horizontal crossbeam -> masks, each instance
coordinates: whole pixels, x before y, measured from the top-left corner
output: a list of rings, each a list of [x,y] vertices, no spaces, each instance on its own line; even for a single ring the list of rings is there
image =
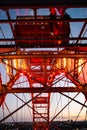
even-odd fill
[[[78,39],[78,37],[64,38],[56,38],[58,37],[52,38],[53,37],[49,38],[36,38],[30,37],[32,38],[28,38],[24,37],[26,38],[7,38],[3,39],[5,38],[0,38],[0,42],[6,42],[4,41],[10,42],[15,41],[16,42],[20,41],[21,42],[26,41],[30,42],[28,41],[33,41],[34,42],[44,40],[42,41],[47,41],[47,40],[51,42],[49,43],[51,43],[56,40],[87,40],[87,37],[79,37]]]
[[[34,88],[30,88],[26,87],[24,88],[13,88],[9,90],[10,89],[2,88],[4,89],[0,90],[0,93],[43,93],[41,92],[47,93],[56,92],[54,93],[60,92],[58,93],[63,92],[82,92],[85,93],[83,92],[87,93],[87,89],[83,88],[84,89],[79,89],[76,87],[49,87],[48,89],[45,87],[43,87],[39,88],[41,87]],[[45,92],[45,90],[46,90],[46,91]]]
[[[38,18],[36,19],[29,19],[29,21],[25,19],[15,20],[17,19],[8,19],[10,20],[4,19],[0,19],[0,23],[2,24],[3,23],[17,23],[15,24],[22,22],[23,22],[23,23],[27,21],[28,23],[31,22],[37,22],[35,23],[39,22],[41,23],[41,22],[45,23],[43,22],[58,22],[62,21],[71,22],[87,22],[87,18],[79,18],[65,19],[59,19],[51,20],[48,16],[48,20],[46,16],[46,20],[44,16],[43,19]],[[26,18],[26,17],[25,16],[25,18]]]
[[[84,1],[80,0],[20,0],[22,1],[18,0],[20,1],[16,0],[11,1],[13,0],[1,0],[0,3],[0,8],[6,9],[7,8],[30,8],[28,7],[32,8],[36,7],[34,8],[39,7],[47,7],[62,6],[77,7],[86,7],[87,5],[87,1],[85,0]]]
[[[62,54],[58,53],[60,54],[22,54],[16,55],[18,54],[14,55],[9,55],[11,54],[7,55],[0,55],[0,59],[21,59],[34,58],[87,58],[87,53],[77,54]]]

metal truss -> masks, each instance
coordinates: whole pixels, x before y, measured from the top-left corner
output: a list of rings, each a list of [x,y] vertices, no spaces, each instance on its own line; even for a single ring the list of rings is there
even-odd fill
[[[33,129],[36,130],[42,129],[43,130],[48,130],[51,122],[57,117],[59,113],[61,113],[66,106],[68,106],[71,101],[73,101],[76,96],[74,98],[70,98],[68,95],[67,97],[72,100],[57,114],[56,115],[51,121],[49,120],[50,98],[51,93],[59,93],[65,96],[67,96],[62,93],[67,92],[75,93],[76,92],[81,93],[85,96],[85,100],[87,100],[87,85],[86,83],[82,84],[79,80],[79,70],[82,74],[83,73],[83,69],[82,68],[86,65],[87,61],[87,45],[86,40],[87,42],[87,37],[83,36],[83,33],[86,28],[87,19],[86,18],[78,19],[79,18],[69,20],[52,20],[54,21],[49,20],[49,18],[44,20],[42,19],[29,19],[31,20],[26,22],[29,23],[33,23],[33,22],[38,25],[42,23],[43,21],[43,25],[47,24],[50,22],[55,22],[59,21],[64,22],[64,21],[69,22],[82,22],[84,23],[79,33],[79,37],[72,37],[59,39],[58,37],[50,36],[46,34],[42,33],[42,35],[39,32],[37,36],[36,33],[32,37],[28,37],[32,34],[30,32],[29,36],[23,37],[17,37],[16,31],[19,32],[19,36],[21,36],[23,30],[22,26],[18,31],[18,25],[22,22],[25,26],[26,20],[21,19],[21,20],[13,19],[12,20],[9,11],[9,9],[14,8],[25,8],[29,7],[34,8],[34,10],[39,7],[47,7],[48,4],[50,8],[51,7],[83,7],[87,7],[86,3],[87,3],[86,1],[82,2],[81,0],[77,2],[75,1],[76,0],[72,1],[67,0],[66,3],[64,0],[60,1],[55,1],[57,0],[51,1],[36,1],[38,0],[32,1],[27,1],[22,0],[21,3],[16,1],[12,2],[14,1],[9,0],[9,2],[7,1],[1,1],[0,6],[1,9],[5,9],[5,12],[7,16],[6,20],[2,19],[0,20],[0,24],[9,24],[13,37],[11,38],[0,38],[0,57],[1,63],[3,63],[6,67],[6,68],[9,72],[9,80],[6,85],[1,83],[3,82],[0,82],[0,104],[1,106],[7,94],[12,93],[31,93],[31,100],[28,101],[0,121],[1,122],[3,121],[13,114],[26,105],[31,101],[32,103],[32,108],[31,106],[33,117]],[[25,76],[26,76],[30,85],[29,89],[27,86],[19,88],[12,88],[14,84],[21,75],[21,73]],[[53,87],[55,84],[62,80],[65,76],[76,86],[66,86],[61,87],[59,86]],[[62,40],[75,41],[75,43],[73,44],[58,44],[57,42],[58,40]],[[55,50],[53,51],[46,51],[48,50],[43,51],[39,50],[40,51],[37,50],[42,48],[55,48]],[[64,75],[55,80],[55,76],[63,74]],[[27,50],[28,49],[32,49],[30,48],[36,49],[35,51]],[[78,102],[79,104],[84,106],[87,107],[87,106]],[[26,35],[28,32],[28,30],[26,30]],[[39,35],[42,36],[40,37],[38,38]],[[86,41],[84,42],[79,42],[81,41]],[[35,17],[37,16],[35,13]],[[69,65],[69,63],[73,63]],[[13,44],[11,43],[14,42]],[[37,85],[36,87],[34,86]]]

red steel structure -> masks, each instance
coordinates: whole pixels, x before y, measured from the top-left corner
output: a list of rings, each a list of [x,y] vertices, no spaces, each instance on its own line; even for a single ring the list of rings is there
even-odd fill
[[[84,23],[78,37],[73,38],[71,37],[67,37],[69,38],[63,37],[59,38],[59,35],[51,35],[50,33],[50,29],[49,22],[55,23],[58,21],[65,22],[58,17],[56,20],[50,20],[49,16],[37,16],[36,11],[36,7],[34,10],[35,15],[33,16],[20,16],[15,20],[10,19],[9,11],[7,9],[6,11],[6,15],[7,13],[8,20],[0,20],[1,23],[9,23],[11,29],[13,33],[13,38],[2,38],[1,37],[0,42],[7,42],[11,41],[16,43],[7,45],[5,44],[1,46],[2,50],[0,57],[2,63],[6,65],[6,69],[9,74],[10,79],[5,86],[2,84],[2,80],[0,79],[1,88],[0,89],[0,105],[2,105],[5,99],[6,94],[11,93],[31,93],[32,108],[33,120],[33,129],[36,130],[49,130],[51,122],[54,120],[57,115],[50,121],[49,114],[50,116],[49,108],[50,110],[50,98],[51,92],[58,92],[62,94],[64,93],[62,92],[81,92],[84,94],[86,101],[87,99],[87,95],[86,82],[84,83],[82,74],[83,72],[82,67],[86,68],[87,65],[86,60],[87,56],[86,53],[87,49],[87,45],[83,44],[79,44],[80,39],[81,40],[87,40],[87,38],[82,36],[86,26],[87,19],[76,19],[64,20],[69,23],[71,21],[83,21]],[[31,88],[12,88],[12,87],[17,80],[21,75],[25,75],[27,77],[30,87]],[[72,83],[77,87],[53,87],[56,83],[63,79],[65,76],[72,81]],[[30,51],[26,50],[30,48],[57,48],[58,50],[54,51],[40,50]],[[69,40],[76,40],[76,44],[68,44]],[[14,112],[3,118],[0,122],[2,122],[14,113]],[[54,78],[58,75],[62,75],[56,79]],[[54,29],[54,34],[55,32],[58,29]],[[62,41],[66,43],[62,45]],[[21,48],[22,48],[26,49],[22,51]],[[27,102],[23,105],[25,105],[29,102]],[[17,110],[15,112],[19,110],[17,108]],[[74,100],[74,97],[73,99],[70,100]],[[4,56],[3,54],[4,51]]]

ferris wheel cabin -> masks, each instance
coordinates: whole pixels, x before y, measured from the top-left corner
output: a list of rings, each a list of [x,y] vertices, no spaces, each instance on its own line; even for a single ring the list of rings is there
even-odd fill
[[[70,29],[69,22],[63,22],[65,21],[61,22],[60,20],[61,18],[60,16],[56,16],[56,19],[52,19],[51,20],[50,15],[37,16],[36,12],[34,16],[17,16],[16,23],[14,26],[15,32],[15,38],[17,38],[16,45],[19,46],[33,47],[37,48],[35,47],[45,47],[43,48],[50,47],[56,47],[60,44],[69,44],[69,37]],[[51,31],[51,28],[53,28],[53,31]],[[66,39],[68,40],[63,40]]]

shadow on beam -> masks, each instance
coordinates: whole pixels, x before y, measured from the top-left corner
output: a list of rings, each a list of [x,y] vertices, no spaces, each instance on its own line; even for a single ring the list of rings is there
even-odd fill
[[[6,89],[7,88],[3,88],[3,93],[44,93],[42,92],[46,93],[50,93],[53,92],[57,93],[66,92],[87,92],[87,89],[83,88],[84,89],[79,89],[76,87],[51,87],[46,90],[48,91],[44,91],[47,89],[45,87],[39,88],[30,88],[24,87],[26,88],[13,88],[9,90],[8,88]],[[0,93],[2,93],[2,90],[0,90]]]

